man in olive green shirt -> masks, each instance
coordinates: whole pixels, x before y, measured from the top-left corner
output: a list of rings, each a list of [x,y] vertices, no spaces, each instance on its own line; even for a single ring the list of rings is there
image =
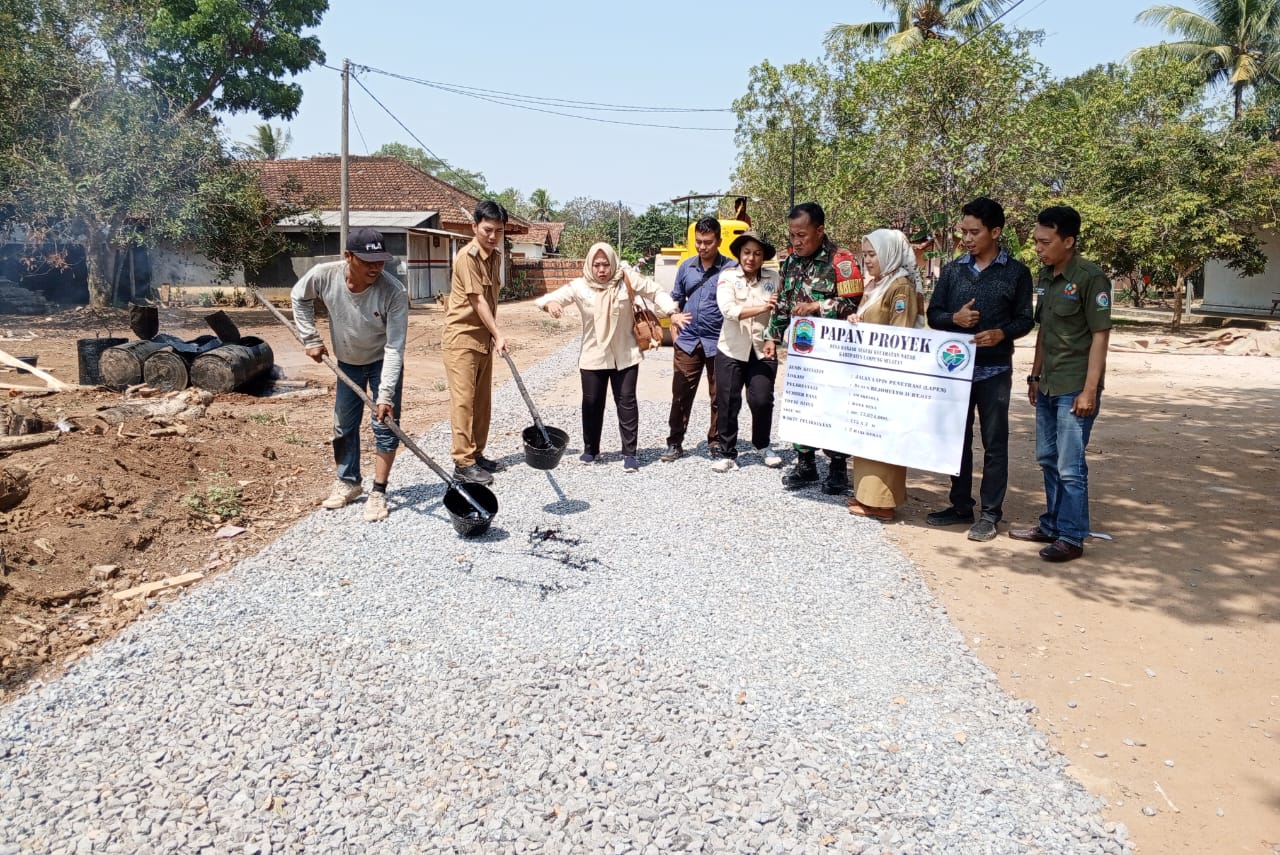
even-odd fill
[[[1041,211],[1033,234],[1037,255],[1044,267],[1038,279],[1035,318],[1040,325],[1031,376],[1027,377],[1030,402],[1036,407],[1037,435],[1037,458],[1044,476],[1047,508],[1035,528],[1010,530],[1013,539],[1047,543],[1039,553],[1044,560],[1061,563],[1083,556],[1083,541],[1089,535],[1088,474],[1085,452],[1100,403],[1111,324],[1111,283],[1099,266],[1078,256],[1076,247],[1081,221],[1078,212],[1067,206],[1052,206]]]

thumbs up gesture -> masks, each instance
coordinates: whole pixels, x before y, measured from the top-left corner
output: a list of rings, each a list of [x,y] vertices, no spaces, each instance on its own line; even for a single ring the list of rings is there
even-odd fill
[[[977,310],[973,308],[976,298],[970,300],[959,310],[952,315],[955,324],[966,329],[975,327],[979,322],[980,314]]]

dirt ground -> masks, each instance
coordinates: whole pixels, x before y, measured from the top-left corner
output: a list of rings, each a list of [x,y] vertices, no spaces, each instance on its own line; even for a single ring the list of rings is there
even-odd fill
[[[1127,823],[1142,852],[1280,853],[1280,393],[1274,359],[1203,352],[1143,353],[1114,348],[1090,451],[1093,529],[1114,539],[1090,541],[1084,560],[1046,565],[1029,545],[1001,537],[985,545],[968,542],[961,527],[939,530],[924,525],[924,515],[946,504],[946,477],[912,471],[907,507],[888,533],[916,563],[960,630],[1013,696],[1035,702],[1034,720],[1072,762],[1071,774],[1108,802],[1109,818]],[[63,666],[170,592],[113,603],[112,592],[190,571],[215,573],[263,546],[322,499],[332,476],[328,443],[333,379],[260,310],[230,310],[242,330],[268,339],[286,376],[327,390],[311,398],[218,397],[185,435],[152,437],[153,423],[135,420],[102,432],[67,433],[56,444],[0,457],[0,467],[20,466],[33,472],[31,496],[0,519],[5,574],[0,580],[0,701]],[[0,318],[0,347],[15,355],[39,355],[39,366],[74,381],[76,339],[125,328],[123,313],[95,316],[81,310],[44,319]],[[414,434],[447,417],[448,396],[439,355],[441,314],[429,309],[412,314],[407,364],[405,428]],[[1014,398],[1007,524],[1032,524],[1043,507],[1042,483],[1034,459],[1034,419],[1028,402]],[[500,309],[518,363],[531,365],[577,333],[575,315],[557,324],[525,302]],[[74,392],[40,397],[42,412],[81,414],[120,401],[119,394]],[[202,309],[162,309],[162,329],[203,333]],[[642,371],[641,397],[669,401],[669,372]],[[577,403],[577,377],[568,377],[545,396],[544,406]],[[1112,343],[1122,349],[1163,329],[1138,325],[1117,328]],[[1028,373],[1031,354],[1026,342],[1017,351],[1016,377]],[[232,539],[214,536],[226,522],[248,529]],[[100,580],[93,566],[118,564],[118,576]],[[643,445],[658,443],[663,430],[642,428]],[[31,378],[0,372],[0,382],[32,383]],[[426,450],[447,462],[444,448]]]
[[[118,425],[105,422],[95,414],[122,401],[122,395],[101,390],[43,394],[0,390],[0,406],[19,404],[50,422],[67,415],[84,429],[62,435],[55,444],[0,455],[0,469],[24,469],[30,481],[29,495],[8,513],[0,512],[0,702],[25,689],[33,678],[47,677],[160,601],[177,595],[171,591],[116,600],[114,593],[193,572],[213,575],[254,553],[319,504],[332,482],[331,426],[333,374],[304,355],[289,333],[261,309],[226,309],[243,333],[268,340],[283,375],[308,387],[285,389],[285,396],[217,395],[202,418],[175,420],[186,433],[154,436],[173,427],[137,416]],[[76,340],[107,334],[130,337],[125,311],[76,309],[45,318],[0,316],[0,348],[15,356],[38,356],[38,367],[67,382],[77,383]],[[415,436],[448,416],[448,394],[439,352],[443,312],[435,307],[412,312],[406,357],[404,429]],[[530,365],[561,346],[577,332],[567,324],[551,320],[528,302],[499,308],[517,365]],[[209,331],[202,320],[208,308],[161,308],[161,330],[190,339]],[[4,368],[0,383],[40,387],[42,381]],[[449,467],[448,448],[427,448],[427,453]],[[217,535],[228,524],[245,530],[229,538]],[[501,360],[494,371],[500,383],[508,376]]]

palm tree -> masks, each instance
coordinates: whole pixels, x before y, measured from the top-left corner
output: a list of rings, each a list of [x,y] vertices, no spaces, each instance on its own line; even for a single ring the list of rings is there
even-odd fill
[[[883,43],[888,53],[893,54],[913,48],[930,39],[949,39],[949,32],[964,27],[981,26],[991,22],[1009,0],[878,0],[882,8],[893,14],[894,20],[876,21],[854,24],[837,24],[826,33],[827,46],[847,40],[860,44],[872,45]]]
[[[1155,5],[1137,15],[1136,22],[1157,26],[1184,40],[1138,49],[1130,54],[1130,60],[1166,50],[1202,70],[1207,83],[1227,83],[1231,86],[1234,102],[1234,118],[1241,116],[1244,89],[1251,86],[1257,88],[1280,80],[1280,0],[1200,0],[1198,13],[1173,5]]]
[[[545,188],[538,188],[531,192],[528,201],[534,221],[547,221],[554,215],[554,202]]]
[[[283,156],[291,144],[291,134],[285,127],[273,128],[266,123],[255,126],[253,136],[242,146],[249,157],[260,160],[276,160]]]

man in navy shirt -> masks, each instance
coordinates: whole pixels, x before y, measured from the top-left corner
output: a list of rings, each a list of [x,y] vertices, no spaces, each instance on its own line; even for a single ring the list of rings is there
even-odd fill
[[[721,272],[737,266],[737,262],[719,253],[721,231],[719,221],[713,217],[705,217],[696,222],[694,245],[698,255],[685,261],[678,270],[671,296],[681,310],[669,316],[678,333],[674,339],[672,395],[667,446],[660,458],[663,462],[672,462],[683,455],[683,441],[702,374],[706,372],[710,399],[710,421],[708,429],[708,445],[712,458],[720,456],[718,437],[716,391],[714,364],[723,318],[716,299],[717,281]]]
[[[959,226],[966,253],[943,268],[928,308],[928,322],[933,329],[971,334],[977,346],[959,475],[951,477],[950,506],[927,515],[927,523],[934,526],[970,525],[968,539],[982,542],[994,539],[1002,515],[1008,477],[1009,412],[1015,340],[1027,335],[1033,327],[1031,274],[1026,265],[1008,255],[998,244],[1006,219],[1000,203],[981,196],[964,206]],[[975,521],[972,477],[973,461],[972,440],[976,412],[984,450],[980,496],[980,515]]]

